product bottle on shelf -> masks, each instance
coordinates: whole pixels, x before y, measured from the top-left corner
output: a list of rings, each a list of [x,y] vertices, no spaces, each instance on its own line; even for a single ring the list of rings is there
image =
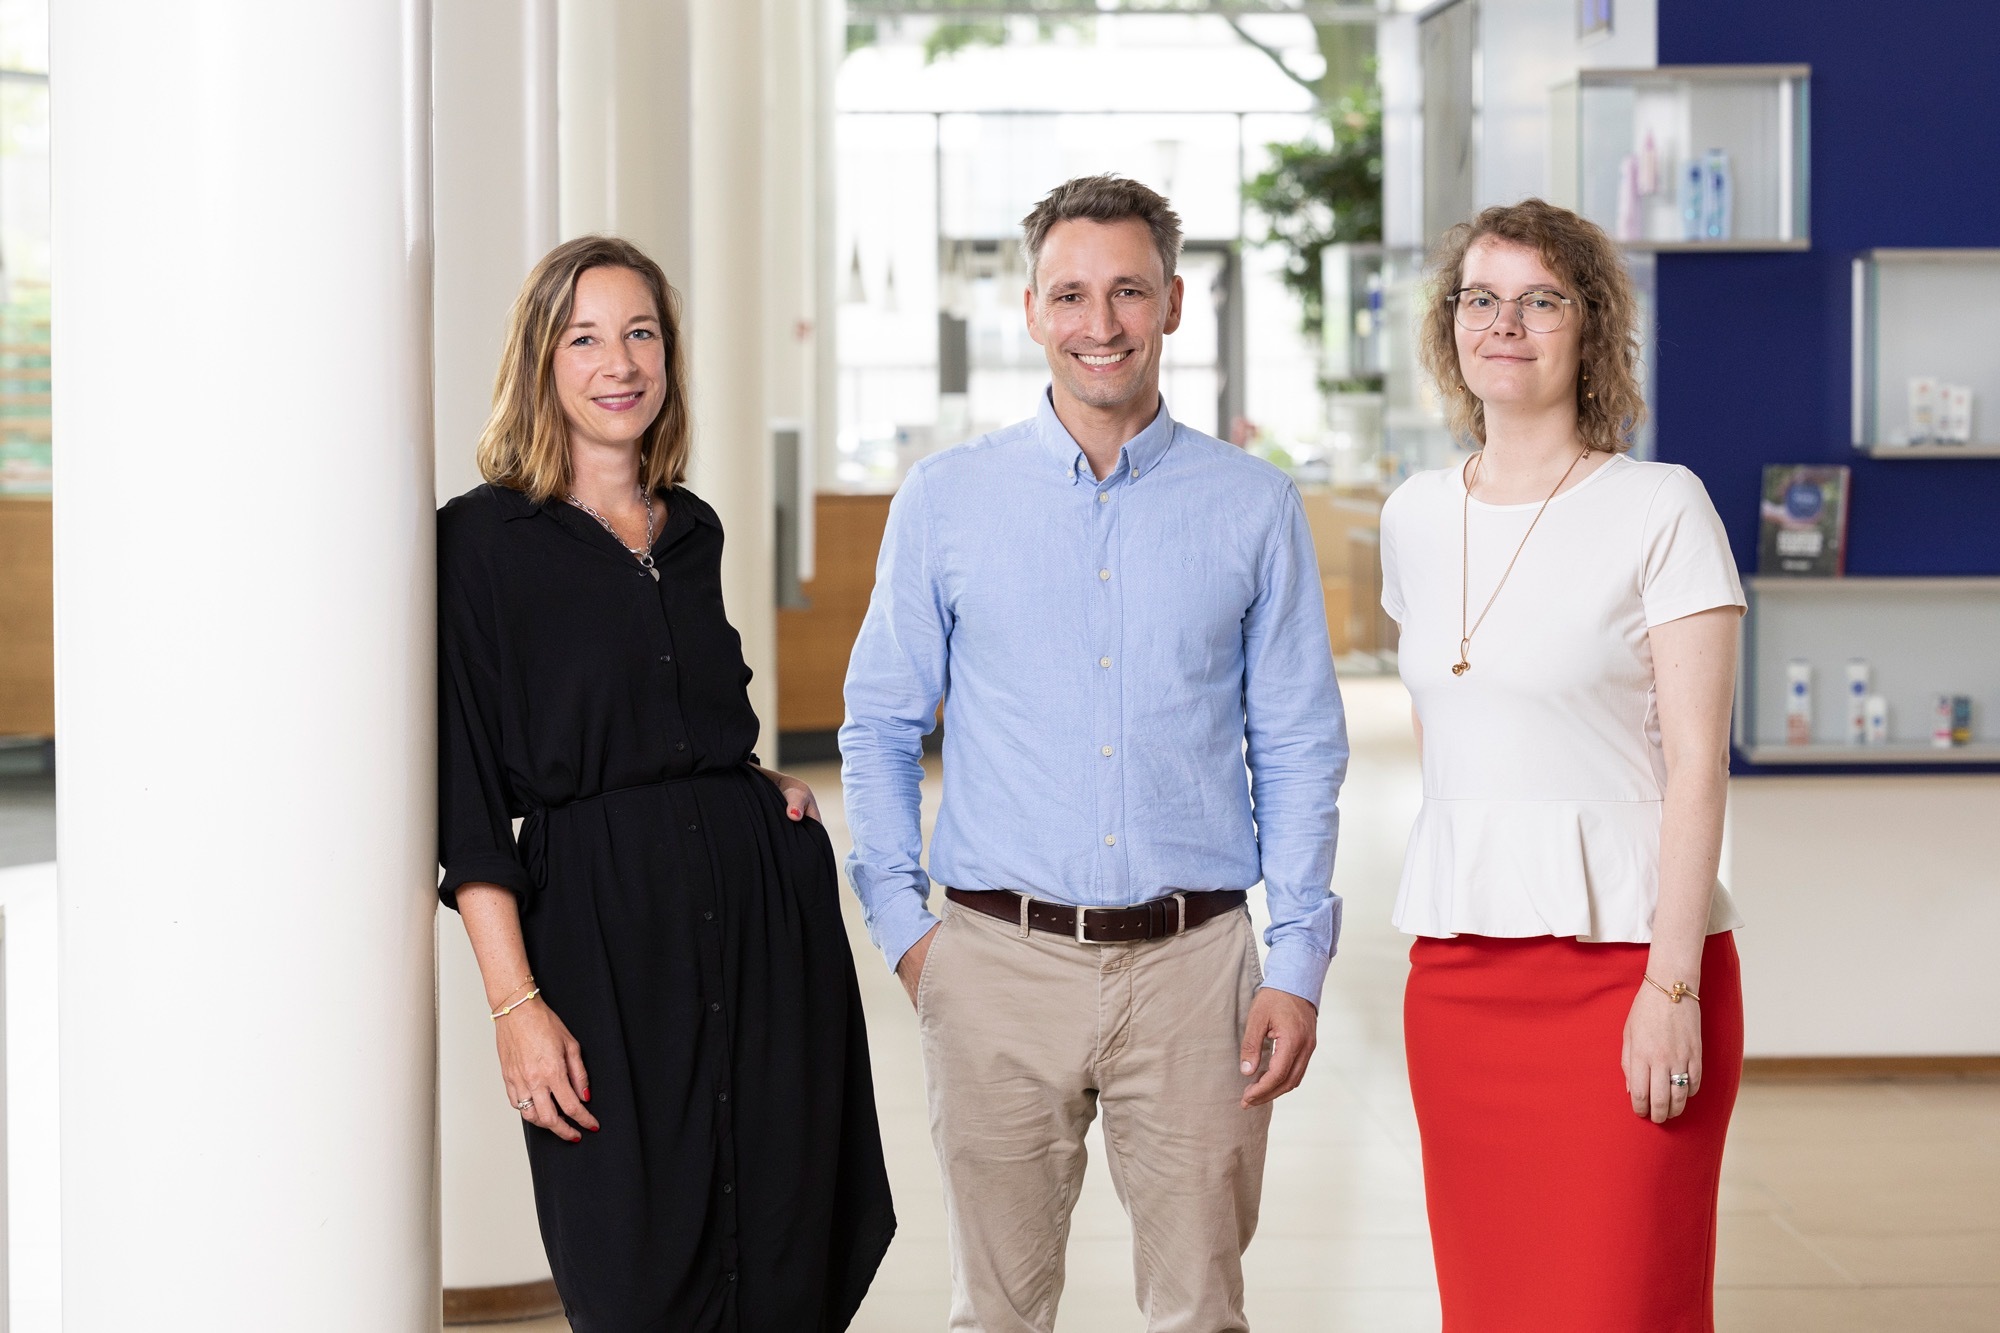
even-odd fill
[[[1854,658],[1847,663],[1846,674],[1848,713],[1848,742],[1856,746],[1868,743],[1868,712],[1871,678],[1870,667],[1865,659]]]
[[[1703,235],[1710,240],[1729,240],[1732,235],[1732,187],[1731,172],[1726,151],[1711,147],[1703,157]]]
[[[1705,214],[1705,173],[1701,159],[1691,157],[1680,173],[1679,205],[1682,223],[1682,239],[1689,241],[1702,240]]]
[[[1811,689],[1811,665],[1807,660],[1795,659],[1787,663],[1786,728],[1786,744],[1793,746],[1805,746],[1812,744]]]

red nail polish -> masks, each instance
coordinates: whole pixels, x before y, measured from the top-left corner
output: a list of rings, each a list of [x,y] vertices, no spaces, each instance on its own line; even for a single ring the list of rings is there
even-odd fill
[[[587,1103],[590,1099],[590,1092],[587,1087],[582,1093],[582,1100]]]

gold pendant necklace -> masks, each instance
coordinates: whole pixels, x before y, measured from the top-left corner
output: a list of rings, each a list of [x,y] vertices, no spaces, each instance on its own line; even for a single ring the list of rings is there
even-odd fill
[[[1469,504],[1483,452],[1476,454],[1470,462],[1472,478],[1462,478],[1465,490],[1462,507],[1462,578],[1460,659],[1452,668],[1453,676],[1462,676],[1470,670],[1469,651],[1470,642],[1493,605],[1539,520],[1576,467],[1589,452],[1586,448],[1571,464],[1542,503],[1478,618],[1467,627],[1469,604]]]

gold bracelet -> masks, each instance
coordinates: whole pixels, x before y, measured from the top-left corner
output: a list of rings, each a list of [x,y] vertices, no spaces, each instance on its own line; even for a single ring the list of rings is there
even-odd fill
[[[509,1014],[522,1005],[533,999],[540,994],[540,987],[535,987],[519,1000],[512,1003],[489,1014],[489,1018],[495,1021]]]
[[[1701,997],[1683,982],[1677,980],[1670,988],[1653,979],[1649,974],[1642,974],[1645,981],[1668,996],[1673,1003],[1678,1004],[1684,997],[1700,1002]]]
[[[523,989],[534,985],[535,979],[531,973],[502,994],[503,1001]]]

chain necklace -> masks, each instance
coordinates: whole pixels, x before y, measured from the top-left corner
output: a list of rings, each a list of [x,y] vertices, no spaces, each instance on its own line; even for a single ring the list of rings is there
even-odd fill
[[[626,549],[651,576],[656,583],[661,578],[650,550],[655,539],[655,515],[650,496],[640,487],[636,492],[644,507],[646,518],[646,547],[634,548],[625,545],[610,522],[600,513],[582,501],[572,492],[566,495],[567,502],[593,518]]]
[[[1462,509],[1462,578],[1460,659],[1452,668],[1453,676],[1461,676],[1470,670],[1469,643],[1493,605],[1539,520],[1576,467],[1589,452],[1588,448],[1577,456],[1542,503],[1477,620],[1467,627],[1466,620],[1469,608],[1469,504],[1483,452],[1475,455],[1470,464],[1473,473],[1472,478],[1464,480],[1465,491]]]

